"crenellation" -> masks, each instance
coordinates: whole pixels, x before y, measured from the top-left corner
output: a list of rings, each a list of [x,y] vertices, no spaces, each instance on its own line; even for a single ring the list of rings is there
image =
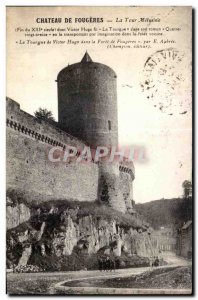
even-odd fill
[[[30,136],[39,141],[41,141],[48,144],[56,146],[59,146],[64,149],[66,148],[66,143],[65,145],[62,143],[47,136],[41,134],[18,123],[7,118],[6,121],[6,123],[7,127],[14,128],[12,129],[17,130],[22,133],[26,135]],[[78,157],[80,154],[79,150],[77,153]]]

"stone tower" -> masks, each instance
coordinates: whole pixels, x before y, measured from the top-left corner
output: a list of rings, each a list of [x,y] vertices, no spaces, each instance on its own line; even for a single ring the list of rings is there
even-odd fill
[[[58,90],[58,117],[60,125],[65,131],[78,138],[86,142],[93,149],[99,146],[104,146],[108,147],[117,146],[118,142],[118,128],[117,105],[117,77],[115,72],[109,67],[103,64],[93,62],[87,51],[81,61],[81,62],[70,65],[60,71],[57,78]],[[106,202],[111,206],[125,212],[125,206],[119,195],[119,162],[112,163],[100,162],[99,167],[98,200]]]
[[[116,78],[117,77],[114,71],[107,66],[102,64],[93,62],[87,52],[86,52],[80,63],[73,64],[65,68],[59,72],[57,80],[58,84],[58,114],[59,122],[66,131],[72,135],[88,143],[91,147],[109,145],[117,145],[118,141],[117,101]]]

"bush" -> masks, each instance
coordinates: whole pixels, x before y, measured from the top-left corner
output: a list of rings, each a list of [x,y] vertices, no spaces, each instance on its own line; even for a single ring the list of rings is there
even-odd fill
[[[71,217],[75,219],[77,215],[78,219],[79,218],[91,215],[93,217],[105,219],[109,221],[115,220],[119,226],[123,227],[128,228],[132,227],[138,229],[140,228],[145,229],[145,225],[144,225],[142,220],[138,217],[133,216],[130,214],[120,212],[109,207],[96,201],[94,202],[90,202],[86,201],[82,202],[76,200],[70,199],[65,199],[51,200],[44,202],[41,199],[41,202],[35,201],[31,202],[27,201],[27,195],[20,191],[12,189],[8,189],[7,196],[11,199],[13,203],[12,205],[16,205],[18,203],[23,203],[28,206],[32,208],[32,220],[33,222],[35,211],[40,208],[40,218],[39,216],[40,221],[45,221],[44,219],[49,212],[52,207],[56,209],[57,218],[63,212],[67,210],[76,210],[78,215],[74,214],[72,215],[70,211]],[[39,221],[35,219],[36,222]]]
[[[123,213],[113,209],[112,208],[98,202],[88,202],[84,201],[84,202],[69,200],[61,199],[59,200],[50,201],[38,204],[33,204],[34,208],[40,208],[43,214],[50,211],[51,208],[53,207],[57,209],[57,215],[59,215],[63,212],[67,210],[76,210],[78,215],[69,212],[70,215],[75,221],[76,217],[80,218],[91,215],[92,217],[104,219],[110,221],[114,220],[122,227],[128,228],[132,227],[138,229],[140,228],[145,229],[143,222],[139,217],[132,216],[131,214]]]
[[[38,266],[32,265],[28,265],[24,266],[15,266],[13,270],[14,273],[36,273],[40,272],[45,271],[45,270]]]
[[[26,205],[27,206],[29,206],[27,200],[27,195],[22,191],[14,189],[8,188],[6,192],[6,196],[8,200],[12,200],[11,201],[7,201],[6,205],[8,206],[12,206],[12,207],[22,203]]]

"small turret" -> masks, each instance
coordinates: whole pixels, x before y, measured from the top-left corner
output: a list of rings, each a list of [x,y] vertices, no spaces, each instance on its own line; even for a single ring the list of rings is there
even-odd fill
[[[93,62],[87,51],[86,52],[81,61],[83,63],[89,62]]]

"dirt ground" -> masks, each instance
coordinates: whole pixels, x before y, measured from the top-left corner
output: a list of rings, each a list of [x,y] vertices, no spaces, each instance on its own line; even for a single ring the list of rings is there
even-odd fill
[[[114,272],[101,272],[97,270],[93,271],[85,271],[87,270],[69,272],[33,273],[7,273],[7,293],[11,295],[17,295],[21,294],[26,295],[39,295],[52,293],[52,289],[55,294],[57,293],[53,288],[55,285],[60,283],[64,286],[69,286],[73,287],[80,286],[88,287],[93,286],[101,287],[129,288],[133,289],[134,288],[169,288],[176,289],[191,288],[191,262],[175,256],[174,254],[168,253],[164,255],[169,265],[155,268],[149,267],[139,268],[119,269]]]

